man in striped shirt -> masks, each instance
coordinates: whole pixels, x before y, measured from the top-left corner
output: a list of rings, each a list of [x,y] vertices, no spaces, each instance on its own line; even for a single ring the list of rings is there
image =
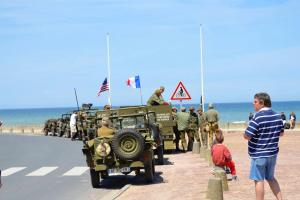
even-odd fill
[[[264,180],[267,180],[269,184],[272,191],[277,199],[282,199],[282,196],[279,184],[274,176],[275,167],[276,163],[277,155],[279,151],[278,143],[279,141],[279,137],[283,135],[284,131],[284,127],[280,115],[271,110],[271,101],[270,96],[266,93],[257,93],[254,97],[254,103],[253,101],[254,108],[257,113],[254,115],[247,128],[243,137],[248,140],[248,152],[251,159],[250,175],[250,179],[254,180],[255,184],[256,198],[258,200],[264,200]]]

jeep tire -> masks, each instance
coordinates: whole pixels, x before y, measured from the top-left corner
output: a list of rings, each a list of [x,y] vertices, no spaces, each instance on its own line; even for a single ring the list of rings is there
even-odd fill
[[[112,148],[115,154],[122,160],[134,160],[140,157],[144,150],[145,146],[145,142],[143,136],[134,130],[132,129],[122,129],[124,130],[120,130],[117,134],[116,133],[112,139]]]
[[[157,158],[157,163],[160,165],[164,165],[164,150],[163,145],[159,145],[161,146],[158,146],[156,150],[157,156],[158,160]]]
[[[148,183],[153,183],[154,181],[155,168],[153,156],[152,152],[148,152],[151,153],[151,156],[149,156],[149,160],[147,160],[147,162],[145,164],[145,178]]]
[[[94,169],[90,169],[91,183],[93,188],[99,188],[100,186],[100,176],[99,172],[95,171]]]

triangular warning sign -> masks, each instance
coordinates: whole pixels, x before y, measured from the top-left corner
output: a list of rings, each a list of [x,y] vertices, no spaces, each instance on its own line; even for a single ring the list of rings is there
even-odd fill
[[[175,90],[172,96],[171,95],[171,100],[191,100],[191,98],[188,92],[181,81],[180,81]]]

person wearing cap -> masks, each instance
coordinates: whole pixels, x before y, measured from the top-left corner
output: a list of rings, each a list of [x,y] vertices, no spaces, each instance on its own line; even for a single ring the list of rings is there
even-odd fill
[[[164,87],[161,86],[160,88],[155,90],[155,91],[148,100],[147,103],[148,106],[163,105],[170,105],[166,102],[165,102],[162,96],[162,94],[164,91]]]
[[[97,136],[99,137],[103,137],[112,136],[114,134],[114,130],[110,128],[109,127],[109,118],[106,117],[102,118],[101,123],[101,126],[102,124],[101,128],[98,128],[97,132]]]
[[[200,142],[200,140],[198,130],[198,125],[199,123],[197,114],[195,112],[195,108],[192,106],[190,106],[189,111],[190,111],[189,122],[189,128],[188,132],[189,138],[191,138],[191,140],[189,140],[188,146],[188,150],[191,149],[192,149],[194,140],[197,140],[195,141]]]
[[[201,107],[199,107],[197,111],[198,113],[198,123],[199,121],[198,125],[199,125],[198,127],[199,137],[201,136],[200,140],[202,143],[200,144],[207,148],[207,133],[205,127],[207,124],[206,117],[206,113],[204,112],[203,111]]]
[[[111,106],[107,104],[107,106],[106,104],[103,108],[104,111],[107,111],[111,109]]]
[[[181,111],[176,114],[177,119],[178,129],[180,136],[182,147],[183,152],[186,152],[184,151],[188,150],[187,148],[187,143],[185,138],[185,134],[188,133],[188,129],[190,114],[186,112],[186,108],[182,106]],[[191,138],[189,136],[188,139],[190,143]]]
[[[176,147],[176,151],[180,151],[179,147],[180,135],[178,130],[177,117],[177,109],[176,107],[172,107],[172,116],[175,123],[175,126],[173,126],[173,131],[175,135],[175,139],[174,142]]]
[[[212,146],[213,142],[213,135],[218,128],[219,114],[214,108],[214,107],[213,103],[209,103],[208,111],[206,113],[206,121],[207,121],[209,126],[208,139],[208,147],[210,148]]]

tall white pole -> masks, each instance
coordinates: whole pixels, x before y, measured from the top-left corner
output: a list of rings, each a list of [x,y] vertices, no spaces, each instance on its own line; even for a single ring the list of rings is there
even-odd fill
[[[109,88],[108,93],[108,103],[111,107],[111,80],[110,82],[111,78],[110,65],[110,51],[109,44],[110,36],[108,32],[106,37],[107,41],[107,60],[108,76],[108,84]]]
[[[204,82],[203,78],[204,80],[203,75],[203,41],[202,28],[202,24],[200,24],[200,48],[201,54],[200,52],[201,62],[200,61],[201,69],[201,93],[202,107],[203,113],[204,111],[204,103],[205,105],[204,96]]]

